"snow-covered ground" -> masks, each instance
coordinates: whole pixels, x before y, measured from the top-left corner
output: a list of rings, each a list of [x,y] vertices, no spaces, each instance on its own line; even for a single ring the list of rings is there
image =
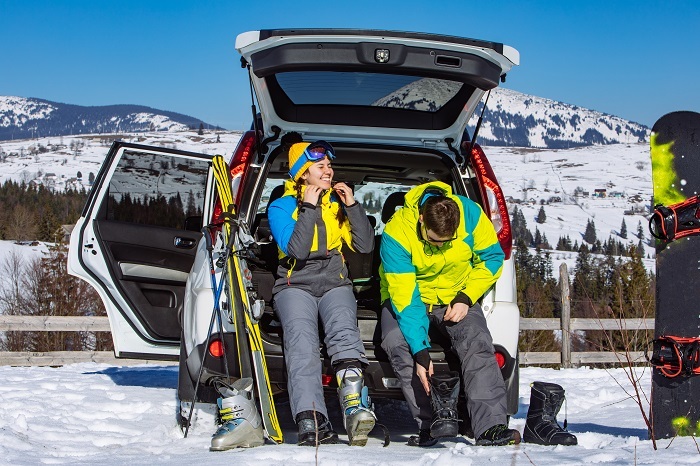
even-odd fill
[[[557,370],[529,367],[521,369],[520,408],[510,425],[522,432],[529,403],[530,383],[537,380],[558,383],[566,389],[569,430],[578,437],[579,445],[571,447],[542,446],[523,443],[518,446],[498,447],[476,447],[473,439],[460,437],[443,441],[436,447],[421,449],[405,445],[408,436],[415,433],[415,426],[403,401],[375,399],[379,418],[391,430],[392,444],[385,449],[378,438],[372,438],[366,447],[350,447],[346,444],[322,446],[318,449],[295,446],[296,430],[292,422],[288,403],[278,398],[278,408],[285,437],[284,445],[267,444],[259,448],[214,452],[208,451],[214,420],[210,411],[197,409],[193,427],[185,440],[175,420],[176,404],[177,367],[148,365],[123,367],[86,363],[55,368],[43,367],[0,367],[0,463],[18,465],[53,464],[98,464],[102,465],[145,464],[215,464],[262,465],[315,464],[332,465],[439,465],[520,464],[524,465],[603,464],[619,465],[638,464],[677,464],[700,463],[700,455],[692,438],[676,438],[668,449],[669,440],[658,441],[659,449],[654,451],[638,407],[627,395],[630,385],[622,369],[603,370],[586,368]],[[328,400],[332,421],[343,441],[347,440],[337,413],[339,405],[331,393]],[[648,370],[642,375],[641,385],[649,393],[650,379]],[[563,408],[558,420],[564,418]]]

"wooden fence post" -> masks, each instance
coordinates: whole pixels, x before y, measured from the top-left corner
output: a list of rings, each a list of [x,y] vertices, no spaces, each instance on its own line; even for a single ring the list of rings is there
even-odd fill
[[[561,314],[561,365],[563,368],[567,368],[571,367],[571,335],[570,314],[571,316],[570,300],[569,277],[566,263],[562,263],[559,268],[560,274],[561,298],[562,309]]]

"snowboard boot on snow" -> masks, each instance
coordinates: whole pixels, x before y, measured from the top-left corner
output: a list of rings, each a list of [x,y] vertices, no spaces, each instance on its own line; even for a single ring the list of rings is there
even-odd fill
[[[493,426],[482,433],[476,441],[476,446],[493,446],[516,445],[520,443],[521,439],[520,433],[514,429],[509,429],[506,424],[499,424],[494,426]]]
[[[433,438],[454,437],[458,435],[459,420],[457,409],[458,398],[460,387],[460,378],[458,372],[436,373],[430,379],[431,388],[430,392],[431,404],[433,412],[430,429],[430,434]]]
[[[368,389],[364,384],[363,374],[361,369],[354,367],[339,370],[336,374],[338,385],[338,394],[343,416],[344,426],[349,438],[349,444],[352,446],[365,446],[368,440],[368,436],[375,426],[376,418],[370,398],[368,394]]]
[[[249,378],[241,378],[231,385],[221,382],[217,382],[217,389],[222,396],[217,401],[221,425],[212,437],[210,451],[222,451],[234,448],[260,446],[264,444],[262,421],[254,401],[253,390],[253,380]]]
[[[319,444],[334,444],[338,442],[338,435],[332,428],[330,421],[321,413],[317,411],[308,410],[298,413],[295,419],[298,427],[298,438],[297,445],[304,446],[316,446]]]
[[[577,437],[568,432],[558,424],[556,417],[565,399],[565,391],[561,386],[553,383],[535,382],[531,386],[531,398],[523,438],[525,442],[534,443],[542,445],[577,445]]]

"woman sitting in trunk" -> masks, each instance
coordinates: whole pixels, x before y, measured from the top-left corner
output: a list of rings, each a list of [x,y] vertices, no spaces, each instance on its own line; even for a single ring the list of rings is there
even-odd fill
[[[374,232],[361,205],[355,200],[351,189],[344,183],[332,183],[334,173],[331,162],[335,157],[334,149],[323,140],[312,143],[298,141],[289,145],[288,152],[291,179],[286,182],[284,195],[270,204],[268,215],[271,231],[279,249],[280,264],[277,279],[273,288],[273,305],[283,327],[283,339],[291,409],[298,426],[298,444],[313,446],[318,443],[336,443],[338,438],[329,421],[323,394],[318,321],[322,322],[325,337],[324,342],[338,381],[338,390],[344,423],[351,445],[365,445],[376,420],[363,381],[362,369],[368,363],[357,323],[357,306],[347,268],[340,250],[343,242],[359,253],[370,253],[374,246]]]

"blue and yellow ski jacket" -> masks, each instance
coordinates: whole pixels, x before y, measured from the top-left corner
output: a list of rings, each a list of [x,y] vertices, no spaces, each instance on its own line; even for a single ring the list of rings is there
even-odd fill
[[[370,253],[374,247],[374,231],[367,218],[365,211],[358,202],[351,206],[341,206],[334,193],[330,190],[323,194],[317,206],[303,203],[300,207],[297,202],[295,182],[287,180],[284,195],[270,204],[268,211],[268,217],[272,234],[278,246],[280,261],[278,277],[273,288],[273,294],[288,286],[304,289],[313,295],[319,297],[332,288],[351,285],[346,266],[341,251],[342,244],[346,243],[353,250],[360,253]],[[346,219],[341,225],[337,219],[338,210],[345,209]],[[302,185],[302,196],[306,187]]]
[[[465,293],[474,304],[495,283],[502,271],[504,255],[492,223],[478,204],[463,196],[453,194],[450,185],[436,181],[417,186],[406,193],[404,206],[395,213],[386,225],[382,237],[380,253],[382,263],[380,270],[382,303],[389,298],[399,326],[413,354],[430,347],[428,340],[429,319],[426,310],[426,305],[449,305],[459,292]],[[423,240],[420,234],[419,213],[419,203],[426,189],[438,189],[457,202],[461,215],[456,239],[438,247]]]

